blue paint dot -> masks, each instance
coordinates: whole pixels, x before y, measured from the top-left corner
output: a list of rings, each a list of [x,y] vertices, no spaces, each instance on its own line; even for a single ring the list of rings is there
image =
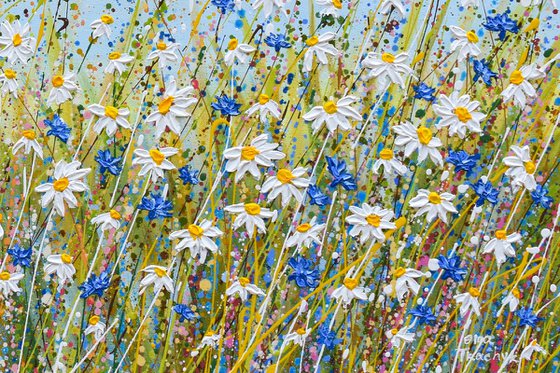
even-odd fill
[[[243,27],[243,21],[241,20],[236,20],[235,22],[235,26],[238,30],[239,29]]]

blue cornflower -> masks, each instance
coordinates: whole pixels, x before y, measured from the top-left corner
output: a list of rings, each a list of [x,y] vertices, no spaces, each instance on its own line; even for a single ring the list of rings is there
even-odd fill
[[[435,316],[430,308],[426,306],[419,305],[414,309],[409,312],[418,319],[420,325],[424,324],[433,325],[435,325],[434,324],[436,320],[436,316]]]
[[[54,136],[61,140],[61,141],[65,143],[68,141],[71,130],[64,121],[60,118],[58,114],[54,114],[53,119],[51,120],[45,119],[45,124],[50,127],[47,133],[48,136]]]
[[[13,265],[19,265],[23,267],[30,267],[32,252],[32,248],[26,249],[20,246],[16,243],[11,249],[7,250],[7,254],[12,256]]]
[[[287,40],[286,36],[283,34],[278,34],[270,33],[264,40],[267,45],[275,49],[276,52],[280,52],[281,48],[291,48],[292,46]]]
[[[517,33],[519,30],[518,23],[513,20],[509,17],[508,12],[504,12],[506,13],[496,15],[495,17],[488,17],[486,23],[483,24],[483,27],[490,31],[499,32],[499,37],[501,41],[505,40],[506,32]]]
[[[332,330],[329,329],[328,323],[326,323],[322,325],[321,326],[318,331],[318,343],[322,344],[323,346],[324,344],[327,349],[333,349],[336,345],[340,343],[341,339],[336,338],[336,333]]]
[[[165,218],[172,217],[172,213],[170,211],[174,208],[171,202],[166,200],[159,194],[152,193],[150,197],[143,197],[141,202],[138,207],[139,210],[144,210],[148,211],[148,219],[153,220],[159,218]]]
[[[520,318],[519,325],[520,326],[530,326],[534,328],[536,324],[542,320],[543,319],[533,314],[533,310],[531,307],[527,307],[518,310],[516,315]]]
[[[320,274],[317,269],[312,267],[313,264],[312,261],[299,256],[298,257],[290,258],[288,264],[293,268],[294,272],[288,276],[288,280],[290,281],[294,280],[299,288],[309,287],[314,288],[318,285],[319,281]]]
[[[554,201],[552,197],[548,196],[548,191],[545,187],[540,185],[541,184],[537,184],[536,189],[531,192],[531,196],[534,202],[538,205],[542,206],[543,208],[548,209],[552,206],[553,201]]]
[[[228,11],[232,11],[234,9],[235,5],[235,1],[233,0],[211,0],[211,3],[219,9],[222,14],[226,14]]]
[[[93,272],[91,275],[83,284],[78,287],[83,293],[79,296],[85,299],[92,295],[103,296],[104,291],[109,287],[110,283],[110,276],[108,271],[104,271],[97,277]]]
[[[174,311],[180,316],[179,321],[182,322],[185,320],[191,321],[197,318],[198,316],[193,312],[189,306],[182,304],[176,304],[173,308]]]
[[[483,59],[481,60],[474,60],[473,64],[473,68],[475,73],[473,77],[473,82],[476,82],[480,77],[487,86],[491,86],[492,81],[490,80],[493,78],[497,78],[498,74],[492,71],[489,67],[488,63]]]
[[[199,181],[198,177],[199,171],[197,170],[191,169],[189,165],[187,165],[179,169],[179,176],[182,181],[183,181],[183,185],[186,185],[187,183],[192,184],[194,185],[199,183]]]
[[[443,270],[442,279],[446,279],[451,278],[455,281],[462,281],[467,272],[466,268],[460,267],[461,261],[460,257],[456,255],[453,255],[449,257],[445,257],[444,255],[439,255],[437,259],[438,261],[439,267]]]
[[[107,171],[112,174],[117,175],[120,173],[121,169],[120,163],[123,157],[113,157],[109,150],[99,150],[97,154],[94,159],[100,166],[100,173],[103,174]]]
[[[346,171],[346,164],[344,160],[338,160],[334,158],[326,156],[326,158],[328,165],[328,169],[333,177],[330,187],[335,187],[340,184],[344,189],[349,190],[356,190],[357,186],[353,175]]]
[[[476,195],[479,197],[476,202],[476,206],[482,206],[486,200],[487,201],[493,204],[496,204],[498,200],[499,191],[497,188],[493,188],[492,183],[488,181],[483,181],[483,179],[479,179],[475,184],[470,184],[471,188],[475,191]]]
[[[456,152],[450,149],[449,155],[446,159],[447,162],[453,164],[455,167],[455,172],[463,170],[470,173],[474,167],[475,167],[480,156],[479,154],[471,155],[466,152],[462,150]]]
[[[331,203],[331,199],[325,194],[321,191],[319,187],[315,185],[309,185],[308,190],[307,188],[307,193],[310,198],[310,204],[313,205],[323,206],[327,205]]]
[[[413,89],[415,93],[414,98],[419,99],[423,99],[427,101],[434,101],[436,96],[432,95],[435,93],[436,89],[429,86],[423,82],[422,82],[418,85],[413,86]]]
[[[231,98],[224,94],[224,95],[220,96],[216,96],[217,102],[211,103],[211,107],[215,110],[220,110],[221,114],[225,116],[229,115],[236,116],[240,114],[239,109],[241,106],[241,104],[237,103],[234,98]]]

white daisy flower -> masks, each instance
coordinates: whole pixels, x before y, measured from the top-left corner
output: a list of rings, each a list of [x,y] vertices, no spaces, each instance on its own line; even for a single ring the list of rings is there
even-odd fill
[[[518,307],[520,303],[521,294],[517,288],[514,288],[513,290],[509,292],[507,296],[502,300],[502,305],[504,306],[508,306],[510,310],[510,312],[515,312]]]
[[[50,105],[55,104],[59,105],[63,103],[68,100],[72,100],[72,93],[78,90],[79,88],[76,81],[76,75],[73,73],[66,73],[64,76],[60,75],[56,75],[51,79],[52,87],[47,100],[47,104]]]
[[[477,57],[481,52],[480,48],[475,44],[479,41],[478,37],[474,31],[469,31],[467,32],[461,28],[456,26],[450,26],[450,29],[455,39],[451,45],[451,52],[459,51],[458,60],[462,61],[467,59],[468,56]]]
[[[531,160],[529,148],[528,146],[521,147],[513,145],[511,148],[515,155],[506,157],[502,160],[509,168],[504,174],[512,179],[512,185],[517,186],[524,186],[528,191],[533,191],[537,186],[534,174],[536,170],[536,164]]]
[[[121,214],[117,211],[112,208],[109,212],[103,213],[96,216],[95,218],[91,219],[91,223],[96,224],[94,225],[99,225],[102,231],[105,231],[113,229],[118,230],[120,227]]]
[[[485,118],[485,115],[476,110],[480,105],[478,101],[471,101],[469,95],[464,95],[459,97],[459,93],[455,91],[449,97],[445,95],[440,95],[440,99],[441,105],[433,104],[434,112],[442,118],[436,125],[438,129],[442,127],[449,127],[449,134],[452,136],[456,134],[462,139],[466,137],[466,129],[478,133],[482,132],[480,125],[481,120]]]
[[[338,13],[342,8],[342,4],[341,0],[316,0],[316,3],[321,6],[324,7],[319,14],[324,15],[331,15],[337,17]]]
[[[64,253],[62,254],[56,254],[50,255],[46,258],[47,262],[44,267],[44,271],[49,275],[54,274],[55,272],[61,283],[65,283],[67,281],[71,283],[74,275],[76,272],[75,268],[72,262],[73,258],[69,255]]]
[[[12,292],[13,293],[20,292],[22,289],[18,287],[18,282],[25,276],[21,273],[11,273],[6,271],[0,272],[0,288],[5,298],[8,298]]]
[[[397,12],[400,16],[402,19],[405,15],[405,8],[403,2],[400,0],[383,0],[383,1],[380,7],[380,13],[383,14],[389,14],[392,10]]]
[[[132,160],[132,165],[143,165],[138,175],[143,176],[150,173],[151,180],[155,183],[160,178],[164,178],[164,171],[172,170],[176,168],[167,158],[178,153],[178,148],[166,147],[161,149],[153,148],[149,150],[138,149],[133,152],[136,157]]]
[[[398,348],[403,344],[409,343],[414,341],[415,337],[415,333],[409,332],[410,326],[400,329],[394,328],[390,330],[385,333],[386,337],[390,340],[392,347]]]
[[[201,341],[201,343],[198,349],[208,346],[213,349],[217,348],[221,337],[220,336],[219,334],[212,331],[207,331]]]
[[[329,43],[331,41],[336,37],[336,34],[332,32],[326,32],[318,36],[314,35],[308,38],[306,42],[307,47],[304,55],[303,68],[303,72],[308,72],[312,70],[313,60],[313,56],[316,55],[319,63],[324,65],[328,64],[327,55],[338,56],[340,53],[334,46]]]
[[[497,230],[495,233],[495,237],[486,244],[483,251],[483,254],[493,253],[495,256],[498,268],[506,261],[507,257],[515,257],[515,251],[512,245],[514,243],[521,241],[521,235],[517,232],[507,235],[505,228],[504,230]]]
[[[352,300],[356,298],[360,300],[368,301],[368,299],[365,287],[358,286],[359,284],[359,279],[348,277],[343,280],[343,285],[339,287],[332,292],[331,297],[342,303],[346,306],[351,303]]]
[[[393,211],[376,206],[371,206],[364,202],[361,207],[353,206],[348,207],[353,214],[346,218],[346,222],[353,225],[353,226],[349,233],[352,237],[360,236],[360,242],[363,244],[371,238],[377,241],[384,242],[385,238],[384,230],[396,229],[396,224],[390,220],[394,217]]]
[[[304,346],[306,340],[311,330],[310,329],[306,329],[302,327],[295,330],[294,332],[287,334],[285,338],[283,343],[287,345],[287,344],[291,342],[300,346]]]
[[[234,296],[235,294],[239,294],[239,296],[243,302],[247,301],[249,294],[260,296],[265,296],[265,292],[254,284],[251,284],[249,279],[245,277],[239,277],[236,281],[232,283],[226,291],[226,296]]]
[[[466,7],[465,8],[470,6],[477,7],[479,6],[479,0],[460,0],[460,3],[462,7]]]
[[[287,3],[289,1],[285,0],[255,0],[252,5],[253,9],[258,10],[262,6],[265,18],[268,18],[273,12],[275,7],[276,8],[282,10]]]
[[[468,292],[456,295],[454,298],[457,302],[461,304],[460,309],[460,314],[462,318],[467,314],[470,309],[478,316],[480,316],[480,305],[478,299],[480,295],[480,290],[475,287],[470,287]]]
[[[412,268],[408,268],[398,267],[393,274],[394,279],[391,283],[383,288],[384,293],[389,296],[395,296],[401,303],[404,299],[406,293],[410,291],[414,295],[418,294],[420,287],[416,279],[424,276],[424,273],[418,270]]]
[[[175,250],[180,252],[186,248],[190,249],[191,257],[194,258],[199,257],[200,263],[205,263],[205,261],[208,251],[215,253],[218,251],[218,247],[214,241],[218,237],[222,236],[223,232],[215,226],[212,226],[212,222],[205,219],[204,218],[199,225],[193,224],[188,225],[187,229],[184,229],[172,232],[169,237],[171,240],[180,239],[180,242],[175,246]]]
[[[173,293],[174,289],[174,285],[173,281],[169,276],[167,272],[168,269],[166,267],[155,265],[150,265],[145,268],[142,271],[148,274],[141,280],[139,293],[137,294],[141,295],[145,291],[147,287],[153,284],[154,286],[154,293],[158,293],[160,291],[164,288],[170,293]]]
[[[247,44],[239,43],[238,39],[233,38],[228,42],[227,51],[224,57],[225,64],[230,67],[234,64],[236,60],[241,64],[245,64],[249,62],[251,58],[250,54],[254,52],[257,49]]]
[[[267,121],[266,117],[269,112],[275,119],[280,119],[281,113],[278,103],[270,99],[268,95],[264,94],[260,94],[256,103],[247,110],[246,114],[250,116],[254,114],[255,112],[259,112],[261,122],[265,122]]]
[[[395,139],[395,146],[404,147],[405,156],[409,157],[414,151],[418,150],[418,163],[422,162],[429,156],[432,161],[439,166],[443,166],[443,159],[438,149],[442,144],[441,140],[433,135],[432,131],[428,128],[422,125],[417,128],[413,126],[410,122],[404,122],[401,124],[392,127],[393,131],[398,135]]]
[[[179,49],[179,43],[171,43],[167,44],[161,40],[155,43],[156,49],[147,55],[147,60],[150,61],[158,59],[158,65],[160,69],[162,69],[172,64],[176,63],[179,59],[176,53]]]
[[[303,191],[308,187],[310,183],[309,179],[302,177],[307,174],[307,168],[301,167],[296,167],[293,171],[283,168],[279,170],[275,176],[269,176],[262,186],[261,193],[268,193],[267,200],[272,201],[281,195],[283,205],[287,205],[293,196],[298,202],[302,202],[303,198]]]
[[[96,341],[100,341],[105,331],[106,327],[105,323],[104,323],[100,321],[100,317],[98,315],[94,315],[89,318],[88,323],[88,327],[84,330],[84,334],[86,335],[93,334]]]
[[[374,162],[373,167],[373,172],[378,175],[379,169],[383,165],[383,174],[386,179],[388,179],[396,174],[402,176],[409,170],[404,164],[394,157],[394,154],[392,150],[388,148],[385,148],[380,151],[378,159]]]
[[[240,226],[245,225],[248,235],[252,236],[256,225],[258,231],[262,233],[266,233],[266,227],[263,218],[273,218],[273,222],[276,219],[277,213],[276,211],[271,211],[267,208],[263,208],[255,203],[240,203],[228,206],[223,210],[237,215],[233,223],[233,229],[237,230]]]
[[[273,160],[278,160],[287,156],[283,153],[275,150],[280,144],[267,142],[268,134],[262,134],[251,141],[250,146],[240,146],[229,148],[224,151],[224,156],[227,161],[225,168],[227,172],[237,172],[235,178],[236,183],[248,172],[257,179],[261,176],[258,166],[269,167],[273,166]]]
[[[166,89],[157,107],[157,111],[152,112],[147,118],[146,122],[151,123],[155,123],[155,127],[156,137],[158,138],[168,129],[174,133],[179,135],[186,120],[191,114],[187,112],[188,107],[196,103],[197,99],[192,96],[194,89],[191,85],[178,90],[176,82],[173,80],[167,84]]]
[[[529,361],[532,360],[532,354],[535,352],[539,353],[545,356],[547,355],[547,351],[541,346],[538,344],[536,339],[531,341],[531,343],[524,348],[521,353],[520,356],[521,359],[524,359]]]
[[[370,69],[367,79],[376,78],[377,80],[378,89],[383,91],[391,83],[395,83],[405,90],[405,80],[408,75],[413,76],[413,70],[405,63],[408,59],[408,53],[402,53],[395,55],[387,52],[381,53],[373,52],[369,52],[362,63],[363,67]]]
[[[299,251],[303,247],[309,247],[312,243],[321,244],[321,239],[319,235],[321,234],[325,227],[325,224],[316,224],[317,218],[315,215],[310,222],[301,224],[296,227],[294,232],[286,242],[286,247],[291,247],[296,246]]]
[[[513,71],[509,78],[510,84],[505,88],[501,94],[504,98],[505,103],[513,98],[514,102],[523,108],[526,104],[528,99],[533,99],[536,97],[537,93],[535,89],[529,80],[544,78],[547,75],[534,64],[522,67],[518,70]]]
[[[447,214],[449,212],[454,213],[458,213],[458,212],[451,202],[456,197],[450,193],[443,193],[431,192],[425,189],[420,189],[416,197],[412,198],[409,203],[410,206],[418,210],[415,215],[415,217],[425,214],[427,214],[427,222],[430,223],[437,217],[446,224],[448,223]]]
[[[92,39],[96,39],[102,36],[107,36],[105,37],[110,38],[111,34],[111,29],[110,25],[115,22],[112,16],[107,14],[103,14],[100,18],[94,21],[90,25],[91,29],[93,30],[92,35]]]
[[[69,208],[77,208],[78,202],[73,192],[83,192],[87,189],[87,185],[81,180],[92,170],[89,168],[80,168],[82,162],[76,161],[68,163],[61,160],[56,164],[53,176],[54,181],[41,184],[35,188],[35,192],[44,193],[41,199],[41,204],[43,208],[47,207],[49,204],[53,203],[54,212],[63,217],[65,214],[65,201]]]
[[[35,39],[26,35],[30,32],[30,27],[28,23],[26,23],[22,26],[18,19],[11,23],[6,20],[0,25],[0,47],[3,47],[0,51],[0,57],[6,57],[8,62],[12,64],[18,60],[27,65],[27,61],[34,53],[33,44],[35,43]]]
[[[351,96],[344,96],[335,103],[334,101],[328,101],[321,106],[316,106],[303,116],[304,121],[312,121],[312,127],[315,134],[325,122],[330,133],[335,131],[339,128],[344,131],[352,129],[349,119],[352,119],[356,121],[361,121],[362,118],[359,112],[350,106],[352,104],[358,101],[358,98]]]
[[[112,74],[116,71],[121,75],[127,69],[127,65],[135,59],[133,57],[127,54],[123,54],[115,51],[116,52],[111,52],[108,56],[109,61],[106,66],[104,70],[105,73]]]
[[[43,154],[42,149],[36,139],[36,133],[32,130],[23,130],[22,133],[22,137],[13,145],[12,152],[15,155],[22,147],[24,150],[24,154],[28,155],[32,149],[42,160],[43,158]]]
[[[0,75],[0,81],[2,94],[5,95],[10,92],[16,99],[18,97],[17,90],[19,89],[19,85],[17,81],[17,73],[13,70],[6,67]]]
[[[127,119],[130,113],[129,109],[123,108],[117,108],[110,105],[104,106],[97,104],[92,104],[87,109],[99,118],[92,129],[99,134],[104,130],[108,136],[113,136],[119,126],[126,129],[130,129],[131,127]]]

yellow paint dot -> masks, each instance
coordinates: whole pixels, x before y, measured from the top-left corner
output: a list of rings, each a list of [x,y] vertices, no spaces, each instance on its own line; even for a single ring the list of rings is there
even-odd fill
[[[212,284],[209,280],[205,279],[204,279],[200,281],[199,286],[199,287],[201,290],[206,292],[211,290],[212,286]]]

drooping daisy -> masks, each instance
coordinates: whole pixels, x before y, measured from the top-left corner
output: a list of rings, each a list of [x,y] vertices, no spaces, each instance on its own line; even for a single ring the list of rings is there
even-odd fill
[[[227,161],[225,168],[227,172],[237,172],[235,178],[236,183],[248,172],[257,179],[261,176],[258,166],[269,167],[273,165],[272,161],[281,159],[287,156],[283,153],[275,150],[280,144],[267,142],[268,138],[268,134],[262,134],[251,141],[250,146],[240,146],[229,148],[224,151],[224,156]]]
[[[120,228],[120,221],[122,218],[121,214],[117,210],[112,209],[108,212],[99,214],[95,218],[91,219],[91,223],[100,226],[101,230],[106,231],[112,229],[116,230]]]
[[[392,128],[397,135],[395,139],[395,145],[405,148],[405,156],[409,157],[414,151],[418,150],[418,161],[419,163],[423,161],[429,156],[431,160],[439,166],[443,166],[443,159],[438,149],[437,148],[442,145],[441,139],[433,136],[432,130],[422,125],[417,128],[412,125],[411,123],[406,121],[399,125],[397,125]]]
[[[255,0],[252,5],[253,9],[257,10],[262,7],[264,14],[265,18],[268,18],[273,12],[275,8],[282,10],[287,3],[287,0]]]
[[[157,59],[159,68],[162,69],[169,65],[176,63],[179,59],[176,53],[179,49],[179,43],[166,43],[160,39],[159,41],[155,43],[156,49],[147,55],[147,60],[150,61]]]
[[[325,224],[316,224],[317,218],[315,215],[310,222],[301,224],[296,227],[293,233],[286,242],[286,247],[291,247],[296,246],[298,250],[304,247],[309,247],[312,243],[321,244],[321,239],[318,235],[325,229]]]
[[[247,110],[246,113],[248,116],[252,115],[256,112],[259,112],[261,122],[265,122],[267,121],[266,117],[269,112],[275,119],[280,119],[281,113],[278,103],[270,99],[268,95],[264,94],[260,94],[256,103]]]
[[[449,97],[442,94],[439,98],[442,105],[434,104],[434,112],[442,118],[436,125],[437,128],[445,127],[449,126],[449,134],[452,136],[456,134],[462,139],[466,136],[466,129],[478,133],[482,132],[479,122],[487,116],[477,111],[477,109],[480,105],[478,101],[471,101],[469,95],[464,95],[459,97],[459,93],[455,91]]]
[[[378,174],[380,166],[383,166],[383,174],[386,179],[393,177],[395,173],[402,176],[409,170],[404,164],[394,157],[394,154],[392,150],[388,148],[385,148],[380,151],[378,159],[374,162],[373,169],[374,174]]]
[[[224,57],[225,64],[230,67],[234,64],[236,60],[241,64],[245,64],[249,62],[251,58],[250,54],[254,52],[257,49],[247,44],[239,43],[238,39],[233,38],[229,40],[227,47],[227,51]]]
[[[271,211],[267,208],[263,208],[255,203],[240,203],[228,206],[223,210],[237,215],[232,226],[235,230],[244,225],[249,236],[252,236],[254,231],[255,225],[260,233],[266,233],[266,228],[263,218],[271,218],[275,219],[277,215],[277,211]]]
[[[380,7],[380,13],[383,14],[389,14],[392,10],[397,12],[402,19],[405,15],[405,9],[404,5],[401,0],[383,0],[383,1]]]
[[[82,162],[76,161],[68,163],[61,160],[56,164],[53,176],[54,181],[41,184],[35,188],[36,192],[44,193],[41,199],[41,204],[43,208],[47,207],[52,201],[54,210],[59,216],[65,216],[65,201],[71,209],[77,207],[78,202],[73,192],[84,192],[87,188],[86,184],[81,180],[92,170],[89,168],[80,168]]]
[[[366,288],[359,286],[359,279],[348,277],[343,280],[343,284],[332,292],[331,296],[338,301],[340,301],[346,306],[351,303],[352,300],[356,298],[360,300],[364,300],[367,301],[368,297],[367,298]]]
[[[24,154],[28,155],[32,149],[42,160],[43,158],[43,154],[42,149],[36,139],[36,133],[32,130],[23,130],[22,133],[22,137],[13,145],[12,152],[15,155],[22,147],[24,150]]]
[[[18,282],[24,277],[23,273],[11,273],[7,271],[0,272],[0,288],[5,298],[8,298],[12,292],[13,293],[20,292],[22,289],[18,287]]]
[[[340,53],[334,46],[329,43],[331,41],[336,37],[336,34],[332,32],[326,32],[318,36],[314,35],[308,38],[305,42],[307,46],[304,56],[303,68],[303,72],[308,72],[312,70],[313,60],[313,56],[316,55],[319,63],[324,65],[328,63],[327,55],[336,56]]]
[[[493,253],[495,256],[498,268],[506,261],[507,257],[515,257],[515,251],[512,245],[514,243],[521,241],[521,235],[517,232],[507,235],[506,230],[504,229],[502,230],[497,230],[495,233],[495,237],[486,244],[483,251],[484,254]]]
[[[16,98],[18,97],[17,90],[19,89],[19,85],[17,81],[17,73],[13,70],[6,67],[0,75],[0,81],[2,94],[6,96],[6,93],[10,93]]]
[[[211,331],[207,331],[201,341],[199,348],[203,348],[203,347],[207,346],[213,349],[217,348],[220,340],[221,338],[220,334],[214,332],[210,330]]]
[[[116,71],[121,75],[127,69],[126,65],[134,60],[134,58],[128,54],[124,54],[114,51],[116,52],[111,52],[108,56],[109,61],[106,66],[104,70],[105,73],[112,74]]]
[[[403,89],[405,88],[405,80],[407,76],[413,75],[413,70],[405,63],[408,59],[408,53],[401,53],[396,55],[386,52],[383,53],[369,52],[362,63],[363,67],[369,69],[368,79],[375,77],[377,80],[378,89],[383,90],[391,83],[394,83],[398,85]]]
[[[349,119],[352,119],[356,121],[361,121],[362,118],[358,111],[351,107],[350,105],[358,101],[358,98],[351,96],[344,96],[335,103],[334,101],[328,101],[321,106],[315,106],[307,113],[302,118],[307,121],[312,121],[312,126],[314,133],[319,130],[323,123],[326,123],[327,128],[331,133],[335,131],[339,128],[345,131],[352,128]]]
[[[416,279],[424,276],[424,273],[418,270],[412,268],[408,268],[398,267],[393,274],[393,280],[390,284],[385,286],[383,290],[386,295],[391,296],[396,296],[400,303],[403,301],[406,293],[410,291],[414,295],[418,294],[420,287]]]
[[[50,274],[56,273],[57,276],[61,283],[65,283],[66,281],[71,282],[74,275],[76,271],[74,265],[72,264],[73,258],[69,255],[64,253],[62,254],[56,254],[50,255],[46,258],[47,262],[44,268],[45,273]]]
[[[175,250],[181,251],[187,247],[190,251],[192,259],[199,257],[200,263],[205,263],[205,261],[208,251],[215,253],[218,251],[218,247],[215,242],[216,237],[220,237],[223,233],[220,229],[212,225],[212,222],[205,219],[204,218],[199,225],[193,224],[188,225],[187,229],[184,229],[172,232],[169,237],[171,240],[180,239],[180,242],[175,246]]]
[[[447,224],[447,212],[456,213],[458,212],[451,202],[455,197],[453,194],[445,192],[440,194],[436,192],[431,192],[425,189],[420,189],[416,197],[412,198],[409,203],[410,206],[418,210],[415,215],[415,217],[425,214],[427,214],[427,222],[430,223],[437,217],[442,221]]]
[[[311,330],[302,327],[297,329],[293,332],[287,334],[284,340],[284,344],[286,344],[286,345],[291,342],[300,346],[304,346],[306,340]]]
[[[63,103],[68,100],[72,100],[72,93],[78,90],[79,88],[76,81],[76,75],[73,73],[67,73],[63,75],[56,75],[52,77],[51,82],[53,87],[50,92],[47,100],[47,104],[50,105],[55,104],[59,105]]]
[[[107,36],[105,37],[110,38],[111,34],[111,29],[110,25],[115,22],[112,16],[107,14],[103,14],[99,19],[97,19],[90,24],[92,30],[92,39],[96,39],[102,36]]]
[[[509,168],[504,174],[512,179],[512,185],[517,186],[524,186],[527,190],[532,191],[536,188],[537,185],[534,174],[537,166],[532,160],[530,156],[529,146],[518,147],[518,146],[512,145],[510,149],[514,152],[515,156],[509,156],[504,158],[503,161]]]
[[[386,337],[390,340],[392,347],[399,348],[403,344],[413,342],[415,337],[415,333],[408,331],[412,328],[409,325],[408,327],[404,327],[400,329],[394,328],[390,330],[385,333]]]
[[[478,37],[474,31],[466,31],[459,27],[455,26],[450,26],[450,29],[455,39],[451,45],[451,52],[459,51],[458,60],[462,61],[468,58],[468,56],[477,57],[481,52],[480,48],[475,44],[479,41]]]
[[[105,323],[104,323],[100,321],[100,317],[98,315],[94,315],[89,318],[88,323],[88,327],[84,330],[84,334],[86,335],[93,334],[96,341],[100,341],[105,331],[106,327]]]
[[[540,353],[541,354],[545,356],[547,355],[547,351],[541,346],[538,344],[536,339],[535,339],[530,342],[530,344],[525,347],[522,351],[519,358],[523,359],[528,360],[528,361],[533,360],[532,356],[534,352]]]
[[[28,59],[34,54],[33,44],[35,43],[35,39],[26,35],[30,32],[30,27],[28,23],[26,23],[22,26],[18,19],[11,23],[6,20],[0,25],[0,47],[3,47],[0,51],[0,57],[6,57],[8,62],[12,64],[18,60],[25,64],[26,64]]]
[[[159,178],[164,178],[164,171],[172,170],[176,168],[167,158],[178,153],[178,148],[166,147],[161,149],[153,148],[148,151],[144,149],[138,149],[134,151],[135,158],[133,160],[132,165],[143,165],[138,175],[143,176],[150,172],[151,181],[156,183]]]
[[[126,129],[130,129],[131,127],[127,119],[130,113],[129,109],[123,108],[117,108],[110,105],[104,106],[97,104],[92,104],[87,109],[99,118],[92,129],[99,134],[105,129],[107,136],[113,136],[119,126]]]
[[[457,302],[461,304],[460,309],[460,314],[463,318],[467,314],[470,309],[478,316],[480,316],[480,305],[478,299],[480,295],[480,290],[475,287],[470,287],[468,292],[460,294],[454,296],[454,298]]]
[[[302,202],[303,198],[303,192],[300,190],[305,190],[310,183],[309,179],[302,177],[307,174],[307,168],[301,167],[296,167],[293,171],[283,168],[279,170],[275,176],[269,176],[262,186],[261,191],[263,193],[268,193],[267,200],[272,201],[281,195],[282,199],[282,203],[285,207],[293,196],[298,202]]]
[[[324,7],[319,14],[324,15],[331,15],[337,17],[338,13],[342,8],[342,4],[341,0],[316,0],[316,3],[321,6]]]
[[[264,291],[255,285],[251,283],[249,279],[245,277],[239,277],[236,281],[232,283],[228,289],[226,289],[226,296],[234,296],[235,294],[239,294],[239,296],[244,303],[247,299],[249,294],[260,296],[264,296],[265,295]]]
[[[186,120],[191,114],[187,112],[188,107],[196,103],[197,99],[192,96],[194,89],[192,86],[187,86],[178,90],[176,81],[172,80],[167,84],[166,89],[157,107],[157,111],[152,112],[146,119],[147,123],[155,123],[155,132],[157,139],[168,129],[178,135],[181,133],[182,126]]]
[[[139,293],[137,294],[141,295],[145,291],[147,287],[153,284],[154,286],[154,293],[158,293],[160,291],[164,288],[170,293],[173,293],[174,288],[173,280],[169,276],[167,272],[169,270],[165,267],[156,265],[150,265],[141,270],[148,274],[141,280]]]
[[[510,310],[510,312],[515,312],[519,305],[521,296],[520,291],[516,288],[513,289],[513,290],[509,292],[507,296],[502,300],[502,305],[504,306],[508,306]]]
[[[537,93],[535,89],[529,80],[544,78],[546,74],[534,64],[524,66],[517,70],[513,71],[509,78],[510,84],[505,88],[501,94],[504,98],[505,103],[513,98],[514,102],[523,108],[526,104],[528,99],[533,99],[536,97]]]
[[[346,218],[346,222],[353,225],[353,226],[349,233],[352,237],[360,236],[360,242],[363,244],[371,238],[384,243],[385,237],[384,230],[392,229],[396,229],[395,223],[390,221],[394,215],[393,211],[376,206],[371,206],[364,202],[361,207],[353,206],[348,207],[353,214]]]

